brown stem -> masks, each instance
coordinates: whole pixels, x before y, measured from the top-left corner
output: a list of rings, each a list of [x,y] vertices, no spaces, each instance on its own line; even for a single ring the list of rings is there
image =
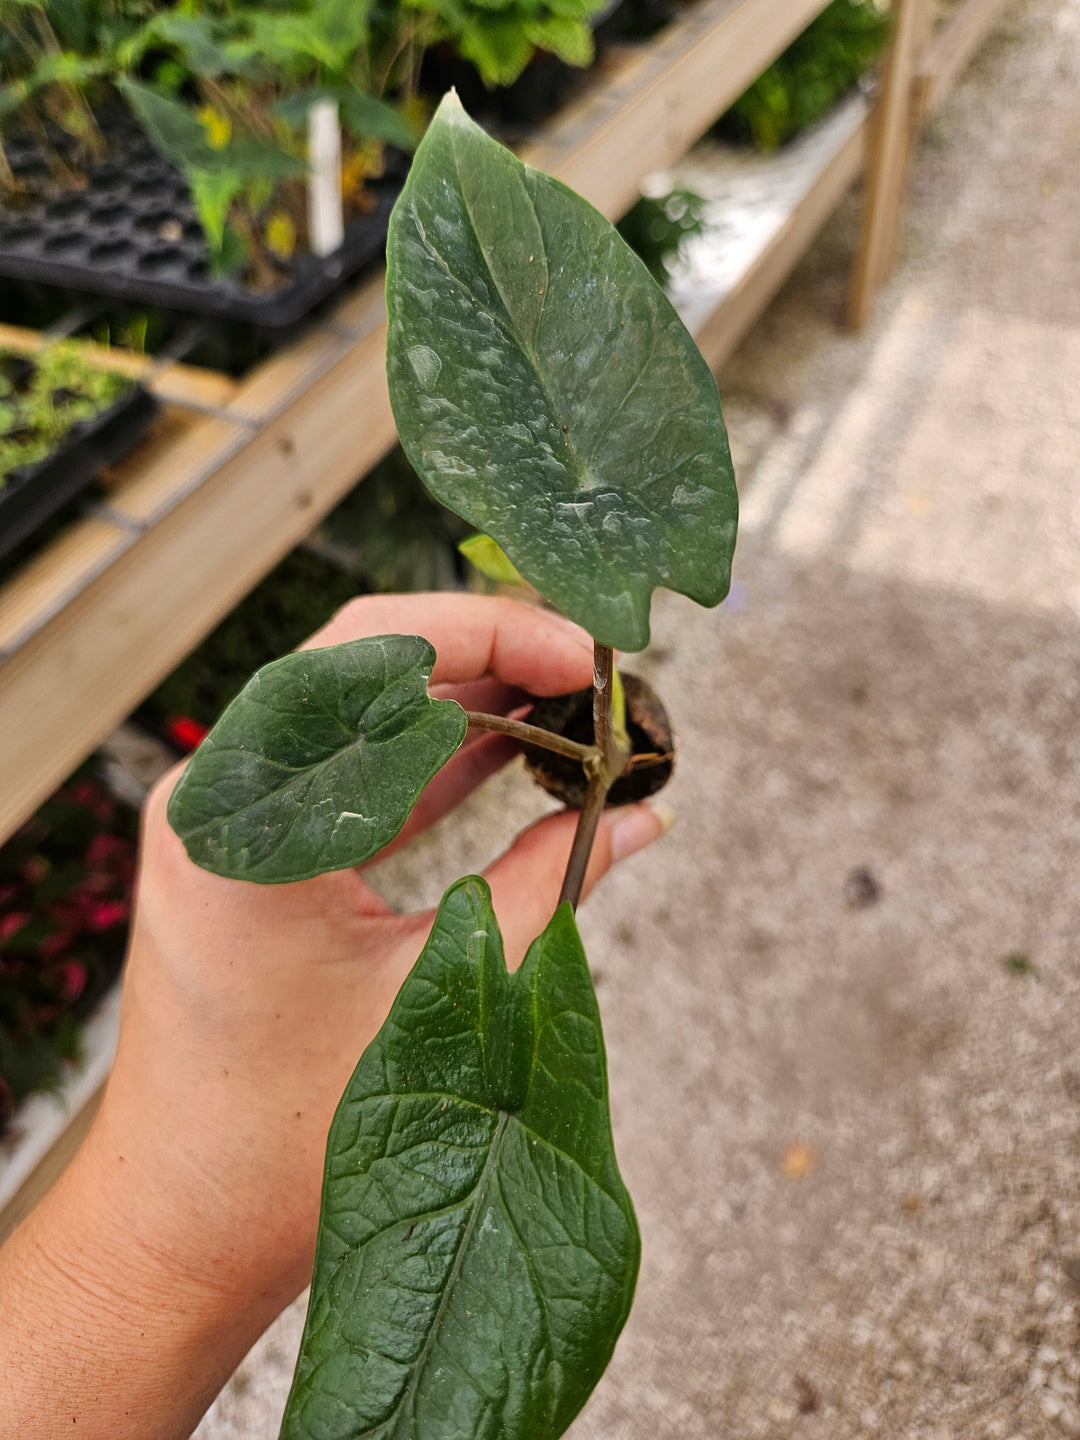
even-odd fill
[[[594,687],[593,704],[596,744],[602,757],[609,787],[625,771],[629,758],[629,753],[620,742],[615,730],[613,707],[613,690],[614,656],[612,648],[595,642],[594,647]]]
[[[584,805],[580,812],[559,899],[559,906],[568,902],[575,911],[578,905],[588,864],[600,819],[604,809],[609,786],[602,774],[596,774],[590,781]]]
[[[84,129],[79,138],[84,140],[93,158],[99,160],[104,158],[106,151],[105,141],[93,112],[82,90],[73,82],[57,81],[58,88],[66,95],[69,102],[80,114]],[[62,47],[42,6],[35,6],[34,11],[34,20],[45,51],[57,56],[62,54]]]
[[[578,759],[584,764],[597,758],[597,751],[595,747],[582,744],[538,726],[506,717],[479,712],[466,711],[468,722],[471,727],[508,735],[527,743],[542,747],[573,759]]]
[[[600,819],[610,788],[628,767],[630,755],[620,743],[615,731],[613,708],[613,685],[614,657],[612,648],[596,642],[594,646],[593,714],[598,763],[591,772],[585,803],[580,813],[560,896],[560,904],[569,902],[576,910]]]
[[[640,752],[635,754],[630,758],[627,769],[631,771],[652,767],[674,760],[674,752],[669,750],[665,752]]]

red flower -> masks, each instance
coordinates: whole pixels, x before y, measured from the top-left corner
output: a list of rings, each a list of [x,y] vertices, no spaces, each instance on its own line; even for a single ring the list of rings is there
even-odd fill
[[[206,735],[209,728],[192,717],[178,716],[168,720],[165,727],[168,738],[180,749],[186,753],[195,749]]]
[[[65,999],[69,1002],[74,1002],[82,994],[87,982],[87,972],[85,966],[78,962],[72,961],[66,963],[59,968],[62,980],[62,992]]]
[[[108,867],[110,860],[122,860],[127,854],[130,847],[128,843],[118,835],[103,832],[95,835],[91,840],[86,850],[85,861],[86,867],[91,871]]]
[[[0,917],[0,942],[8,940],[30,919],[30,914],[15,912]]]
[[[77,937],[73,930],[61,929],[43,939],[38,946],[38,952],[42,958],[53,958],[64,953],[73,944]]]
[[[100,932],[125,923],[128,919],[129,909],[127,902],[118,900],[95,902],[88,907],[87,921],[89,929]]]

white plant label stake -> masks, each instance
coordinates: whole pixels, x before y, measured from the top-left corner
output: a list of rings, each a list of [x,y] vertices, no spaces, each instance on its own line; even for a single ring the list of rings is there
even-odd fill
[[[341,178],[341,136],[338,102],[324,98],[313,103],[308,111],[308,154],[310,169],[308,184],[308,222],[311,252],[317,256],[327,256],[340,249],[344,238],[344,223]]]

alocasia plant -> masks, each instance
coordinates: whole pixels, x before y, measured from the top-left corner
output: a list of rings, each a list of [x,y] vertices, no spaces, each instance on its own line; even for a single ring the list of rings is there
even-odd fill
[[[281,1433],[288,1440],[557,1440],[601,1376],[630,1307],[638,1263],[638,1231],[612,1148],[600,1016],[573,915],[599,818],[614,782],[639,763],[671,765],[671,755],[632,755],[612,647],[645,647],[652,591],[661,584],[713,606],[727,594],[738,507],[717,388],[705,362],[648,271],[600,214],[558,181],[529,169],[476,127],[447,96],[420,147],[391,224],[388,252],[388,378],[402,445],[433,493],[487,535],[472,551],[509,578],[518,573],[594,636],[593,734],[585,741],[427,696],[434,651],[421,637],[387,636],[294,655],[268,665],[251,680],[196,752],[170,803],[170,819],[195,862],[221,875],[275,884],[362,863],[397,835],[421,790],[474,726],[504,731],[582,765],[581,812],[558,910],[516,973],[508,973],[487,886],[471,877],[448,890],[424,950],[350,1081],[330,1131],[314,1279],[298,1366]]]

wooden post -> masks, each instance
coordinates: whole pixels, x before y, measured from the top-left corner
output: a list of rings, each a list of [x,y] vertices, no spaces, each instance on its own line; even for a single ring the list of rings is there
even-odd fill
[[[926,105],[924,113],[931,114],[941,106],[998,20],[1007,0],[968,0],[938,31],[928,52],[925,77]]]
[[[887,277],[893,261],[912,138],[917,125],[920,102],[920,63],[931,25],[930,0],[895,0],[893,34],[883,65],[880,90],[872,127],[862,231],[849,294],[848,322],[852,329],[860,329],[866,322],[876,294]]]

